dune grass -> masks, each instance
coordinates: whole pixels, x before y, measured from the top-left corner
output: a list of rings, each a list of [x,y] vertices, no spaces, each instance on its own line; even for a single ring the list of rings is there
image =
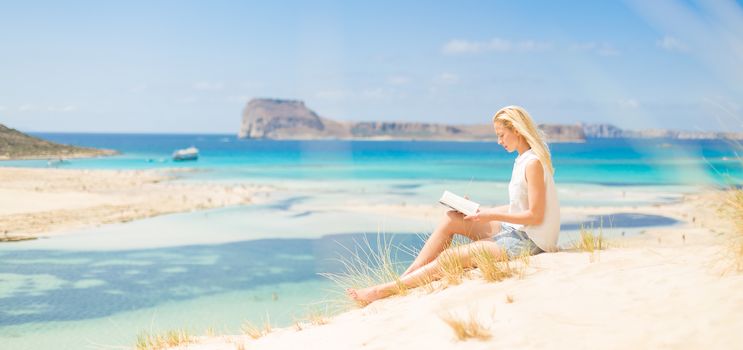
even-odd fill
[[[498,282],[509,277],[513,276],[514,272],[513,268],[511,266],[508,256],[505,254],[498,255],[494,254],[492,250],[482,247],[473,251],[472,258],[475,264],[479,269],[482,275],[482,278],[490,282]]]
[[[382,234],[377,234],[376,243],[373,247],[366,237],[360,242],[355,242],[354,248],[343,247],[347,254],[338,258],[338,262],[344,267],[340,273],[320,273],[320,275],[332,281],[344,290],[351,288],[356,289],[394,281],[396,288],[392,291],[392,295],[404,295],[408,293],[408,287],[399,280],[403,267],[397,254],[404,250],[392,245],[392,239]]]
[[[598,236],[595,232],[593,225],[588,228],[581,224],[580,228],[579,237],[574,243],[574,247],[582,251],[592,253],[598,250],[603,250],[607,248],[605,240],[603,236],[603,225],[599,226],[599,231]]]
[[[462,283],[467,271],[461,260],[458,257],[458,253],[461,248],[461,244],[452,244],[449,248],[442,252],[436,259],[439,265],[441,276],[441,281],[449,285],[457,285]]]
[[[144,332],[137,336],[137,340],[135,346],[136,350],[155,350],[166,349],[181,345],[193,343],[196,339],[185,330],[172,330],[162,334],[152,334],[148,332]]]
[[[578,250],[590,253],[589,258],[590,262],[596,261],[600,256],[600,251],[609,248],[603,234],[603,220],[602,218],[598,230],[598,234],[596,234],[596,230],[593,225],[593,222],[588,228],[581,223],[578,240],[573,241],[572,247]]]
[[[492,335],[489,328],[484,325],[479,318],[478,314],[471,309],[470,312],[462,317],[452,312],[449,312],[439,316],[453,331],[456,337],[459,341],[463,341],[471,339],[486,340],[490,339]]]
[[[712,165],[712,169],[727,179],[727,191],[723,192],[723,200],[717,211],[719,219],[726,219],[732,221],[734,231],[731,235],[728,247],[732,256],[732,268],[738,272],[743,272],[743,189],[740,178],[735,178],[727,174],[723,174],[718,171]],[[738,141],[728,139],[729,142],[738,162],[743,166],[743,156],[740,155],[743,150],[743,143]],[[713,234],[716,231],[712,230]]]
[[[415,258],[419,252],[416,248],[405,246],[394,246],[391,239],[378,233],[376,244],[372,245],[366,237],[360,242],[355,242],[353,248],[343,247],[347,253],[337,259],[343,267],[341,273],[319,273],[324,277],[329,279],[342,288],[344,300],[348,300],[344,291],[350,288],[357,289],[394,281],[396,287],[389,295],[406,295],[411,291],[400,279],[401,273],[407,265],[403,265],[405,260],[399,259],[400,252]],[[469,275],[472,268],[465,267],[455,253],[464,245],[472,241],[464,237],[455,237],[447,249],[435,259],[439,264],[438,276],[431,275],[420,277],[424,279],[416,289],[431,293],[451,285],[461,284]],[[529,265],[530,257],[528,253],[511,260],[506,256],[497,256],[488,249],[479,249],[474,252],[472,257],[476,266],[480,269],[483,279],[492,282],[499,282],[516,274],[523,278]],[[299,321],[294,323],[297,330],[305,329],[303,322]],[[427,239],[427,235],[420,235],[423,242]]]
[[[730,247],[733,257],[733,261],[736,271],[743,272],[743,189],[736,188],[731,190],[727,193],[723,212],[729,219],[733,221],[735,232],[732,234]]]
[[[246,335],[254,339],[258,339],[270,333],[273,329],[271,324],[270,319],[267,314],[266,320],[262,326],[257,326],[247,321],[243,323],[241,327],[241,331]]]
[[[519,279],[523,279],[526,275],[531,263],[531,256],[528,251],[524,251],[518,256],[514,260],[517,264],[516,271]]]
[[[324,325],[329,323],[332,316],[331,310],[327,306],[323,309],[321,309],[316,307],[310,308],[305,316],[299,318],[295,318],[294,327],[296,331],[301,331],[311,325],[314,326],[319,326]]]

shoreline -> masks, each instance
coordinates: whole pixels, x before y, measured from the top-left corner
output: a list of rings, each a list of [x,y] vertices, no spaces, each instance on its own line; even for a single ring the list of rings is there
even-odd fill
[[[0,220],[3,224],[0,235],[5,240],[27,239],[61,234],[65,231],[114,223],[122,223],[167,214],[255,203],[258,193],[270,191],[270,187],[263,185],[192,183],[177,183],[178,175],[185,170],[101,170],[10,168],[0,167],[0,182],[4,183],[0,191]]]
[[[34,160],[44,160],[73,159],[94,158],[115,156],[121,153],[117,151],[108,149],[97,149],[86,152],[82,151],[68,154],[56,154],[20,156],[15,157],[3,155],[0,155],[0,161],[11,161]]]

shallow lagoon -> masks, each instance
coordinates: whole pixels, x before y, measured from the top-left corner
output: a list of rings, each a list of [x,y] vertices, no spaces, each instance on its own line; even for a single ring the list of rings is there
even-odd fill
[[[0,245],[0,344],[7,349],[75,348],[133,345],[138,333],[183,329],[203,335],[209,327],[220,333],[235,333],[245,320],[260,325],[268,316],[275,326],[287,326],[311,312],[338,304],[339,289],[317,273],[337,271],[341,266],[336,259],[361,241],[376,242],[378,234],[394,235],[397,243],[417,247],[436,224],[438,217],[409,217],[388,214],[372,215],[345,209],[357,206],[433,206],[444,189],[468,195],[487,205],[505,203],[511,156],[487,143],[453,143],[245,142],[213,136],[191,136],[166,137],[154,146],[143,145],[153,140],[150,136],[130,139],[127,147],[121,137],[98,138],[82,135],[82,144],[111,148],[124,147],[124,155],[111,158],[73,161],[67,166],[82,168],[144,169],[174,166],[169,162],[146,161],[166,157],[175,145],[194,144],[203,149],[202,160],[177,166],[196,167],[204,171],[183,174],[178,181],[195,182],[265,183],[278,189],[258,205],[168,215],[129,223],[89,228],[50,238]],[[736,175],[740,165],[721,158],[726,154],[720,144],[688,143],[679,148],[679,156],[660,161],[650,153],[641,153],[629,143],[602,143],[554,146],[559,194],[563,207],[636,206],[675,202],[687,194],[725,181],[716,171]],[[563,217],[562,245],[576,237],[581,225],[604,225],[607,237],[638,234],[647,227],[676,224],[671,218],[618,212],[609,219],[586,216]],[[4,166],[44,166],[44,162],[3,162]],[[725,166],[709,169],[708,162]],[[70,141],[71,135],[58,136],[64,140]],[[660,148],[663,157],[671,150]],[[691,157],[701,154],[712,159]],[[402,262],[410,257],[399,255]]]

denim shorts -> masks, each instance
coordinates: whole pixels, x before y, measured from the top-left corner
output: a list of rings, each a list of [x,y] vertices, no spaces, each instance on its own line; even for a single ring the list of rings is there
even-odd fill
[[[508,225],[502,224],[501,227],[501,232],[492,237],[492,238],[506,253],[510,259],[518,257],[523,254],[534,255],[545,252],[535,244],[528,236],[526,232],[518,230]]]

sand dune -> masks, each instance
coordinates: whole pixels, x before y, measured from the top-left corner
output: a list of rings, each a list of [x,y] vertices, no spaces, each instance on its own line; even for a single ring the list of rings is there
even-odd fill
[[[484,282],[475,269],[464,283],[430,293],[421,288],[406,296],[394,296],[336,316],[324,325],[305,325],[301,331],[291,328],[275,330],[259,339],[238,335],[199,338],[196,344],[184,345],[179,348],[196,349],[498,349],[531,348],[608,349],[668,348],[673,349],[731,349],[743,344],[743,274],[735,270],[727,248],[733,227],[716,219],[717,193],[691,196],[685,202],[664,208],[656,207],[657,212],[684,219],[685,224],[666,228],[650,229],[643,235],[613,241],[609,249],[593,253],[569,250],[532,257],[524,276],[495,283]],[[474,318],[490,335],[488,339],[460,341],[443,319],[452,315],[465,319]]]

